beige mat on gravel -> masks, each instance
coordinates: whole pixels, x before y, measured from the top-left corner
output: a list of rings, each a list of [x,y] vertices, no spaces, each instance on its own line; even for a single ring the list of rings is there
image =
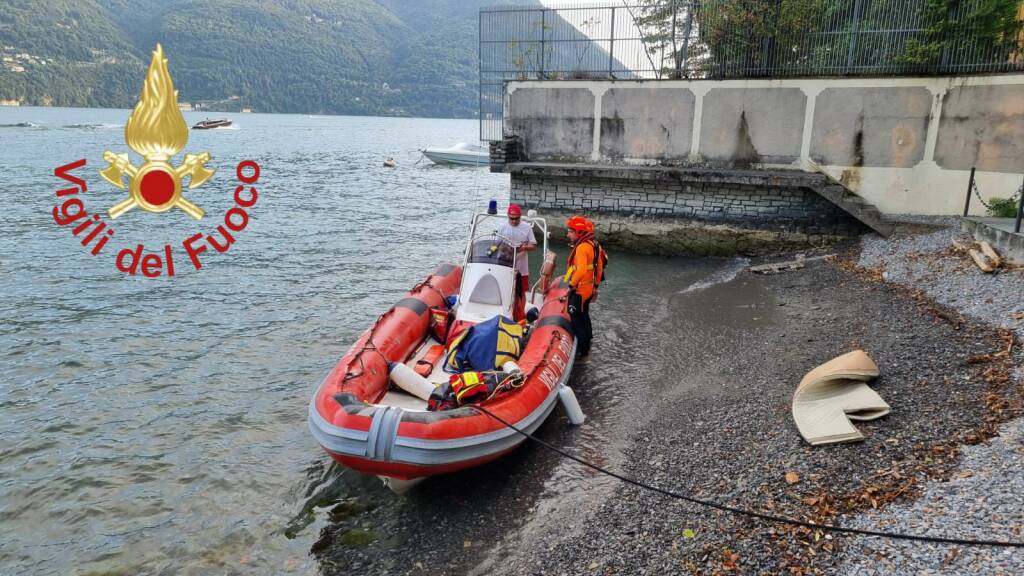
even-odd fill
[[[876,419],[889,413],[890,407],[880,396],[865,383],[879,376],[878,367],[864,351],[857,350],[838,357],[810,371],[802,380],[793,397],[792,412],[797,428],[807,442],[814,445],[859,441],[864,437],[852,424],[850,420],[864,421]]]

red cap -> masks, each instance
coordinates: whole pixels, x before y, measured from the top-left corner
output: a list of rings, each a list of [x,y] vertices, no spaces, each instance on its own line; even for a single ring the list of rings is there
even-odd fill
[[[506,213],[510,216],[521,216],[522,212],[521,207],[517,204],[510,204]]]

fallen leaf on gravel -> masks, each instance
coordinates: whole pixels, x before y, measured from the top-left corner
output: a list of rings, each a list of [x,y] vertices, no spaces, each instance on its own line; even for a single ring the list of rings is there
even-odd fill
[[[1015,312],[1010,315],[1012,319],[1017,320],[1024,320],[1024,312]]]
[[[685,538],[691,539],[695,537],[695,533],[691,528],[688,528],[684,529],[683,534]]]
[[[595,561],[590,564],[588,568],[591,570],[597,569],[599,567],[599,563]]]
[[[974,472],[970,470],[964,470],[957,473],[957,476],[961,478],[968,478],[973,476]]]
[[[726,551],[723,555],[723,561],[722,568],[727,571],[732,571],[737,569],[736,563],[740,555],[732,552]]]
[[[800,481],[800,477],[798,473],[794,471],[790,471],[785,474],[785,481],[791,485],[796,483]]]
[[[809,506],[813,506],[817,504],[818,502],[818,498],[816,497],[805,497],[804,499],[803,497],[803,502]]]

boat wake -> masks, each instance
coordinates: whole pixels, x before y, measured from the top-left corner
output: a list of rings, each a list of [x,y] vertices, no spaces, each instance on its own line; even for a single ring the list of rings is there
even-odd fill
[[[62,126],[62,128],[69,129],[82,129],[86,130],[107,129],[111,129],[124,128],[125,124],[99,123],[87,123],[83,124],[71,124]]]
[[[19,122],[21,123],[5,124],[0,124],[0,128],[31,128],[40,127],[40,125],[30,122]]]
[[[728,263],[723,269],[719,270],[679,291],[678,294],[685,294],[703,290],[719,284],[727,283],[735,279],[738,274],[749,266],[750,262],[748,258],[735,258]]]

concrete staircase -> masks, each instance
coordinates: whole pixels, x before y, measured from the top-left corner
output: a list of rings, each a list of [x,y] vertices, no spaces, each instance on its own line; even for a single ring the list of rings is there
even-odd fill
[[[807,185],[806,187],[812,190],[861,222],[883,237],[888,237],[893,232],[893,225],[884,219],[877,208],[842,185],[822,175],[823,182],[818,185]]]

